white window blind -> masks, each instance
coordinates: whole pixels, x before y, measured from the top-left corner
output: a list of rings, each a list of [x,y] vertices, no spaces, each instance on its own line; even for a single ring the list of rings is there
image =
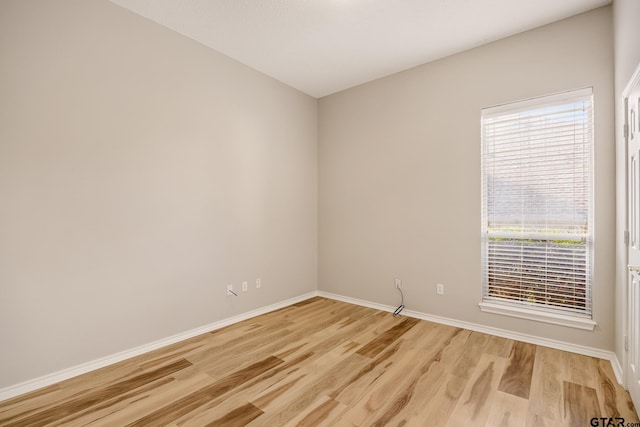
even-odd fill
[[[568,92],[482,110],[482,195],[483,277],[483,301],[517,305],[543,311],[592,318],[591,289],[592,265],[592,162],[593,122],[592,89]]]

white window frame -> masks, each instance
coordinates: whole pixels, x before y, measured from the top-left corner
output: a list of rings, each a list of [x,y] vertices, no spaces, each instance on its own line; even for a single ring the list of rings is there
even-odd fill
[[[597,323],[593,320],[592,299],[593,257],[593,217],[594,205],[593,186],[594,164],[593,160],[594,144],[593,115],[594,110],[592,88],[587,88],[574,91],[569,91],[483,109],[481,122],[482,148],[482,287],[480,311],[588,330],[593,330]],[[555,105],[577,102],[575,101],[588,98],[590,111],[590,152],[588,225],[586,234],[577,234],[569,233],[562,235],[537,232],[516,232],[489,230],[488,207],[488,196],[486,155],[487,143],[485,139],[485,119],[510,115]],[[551,241],[561,238],[568,240],[586,239],[586,269],[587,273],[585,289],[586,297],[584,310],[572,310],[565,307],[556,307],[552,305],[491,296],[489,292],[489,241],[502,238],[518,240],[531,239],[542,241]]]

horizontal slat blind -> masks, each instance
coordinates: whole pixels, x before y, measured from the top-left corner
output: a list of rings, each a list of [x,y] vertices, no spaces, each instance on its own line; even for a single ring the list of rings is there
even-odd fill
[[[482,111],[482,172],[483,294],[483,301],[500,301],[591,317],[592,171],[593,110],[591,88],[486,109]]]

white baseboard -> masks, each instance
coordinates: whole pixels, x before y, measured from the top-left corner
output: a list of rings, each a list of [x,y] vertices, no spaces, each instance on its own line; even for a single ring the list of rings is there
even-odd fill
[[[402,313],[407,316],[420,319],[488,334],[510,339],[529,343],[598,358],[610,361],[615,376],[619,384],[623,384],[622,379],[622,368],[614,352],[570,343],[497,328],[487,326],[419,312],[405,309]],[[389,312],[394,312],[396,307],[389,306],[372,302],[321,291],[318,291],[318,296]]]
[[[241,314],[156,341],[98,359],[11,386],[0,389],[0,402],[86,373],[172,344],[215,330],[300,302],[318,295],[316,290],[312,292]]]
[[[626,389],[627,389],[625,382],[623,378],[623,369],[621,364],[615,353],[612,353],[612,357],[613,358],[609,359],[614,373],[619,384],[622,386]]]

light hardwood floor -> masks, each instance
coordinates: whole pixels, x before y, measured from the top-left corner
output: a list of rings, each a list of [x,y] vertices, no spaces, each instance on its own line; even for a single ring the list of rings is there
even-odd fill
[[[628,394],[617,383],[608,361],[602,360],[405,317],[322,298],[316,298],[221,329],[4,402],[0,402],[0,426],[85,425],[128,426],[188,425],[193,426],[383,426],[590,426],[591,417],[623,417],[626,423],[639,422]]]

